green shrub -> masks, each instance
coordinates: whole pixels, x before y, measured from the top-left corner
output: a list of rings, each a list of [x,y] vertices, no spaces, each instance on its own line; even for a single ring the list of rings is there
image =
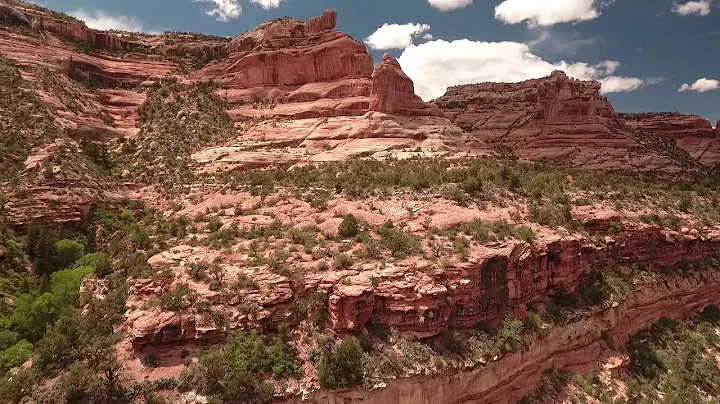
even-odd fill
[[[346,238],[350,238],[354,237],[358,235],[360,231],[360,225],[356,218],[353,215],[349,214],[344,217],[344,218],[339,228],[338,233],[341,237]]]
[[[334,263],[335,268],[338,269],[350,269],[354,264],[354,260],[347,254],[343,253],[339,253],[335,258]]]
[[[377,230],[381,237],[381,242],[383,246],[393,252],[393,255],[397,258],[404,258],[421,252],[421,237],[407,233],[399,229],[394,228],[391,222],[386,223]]]
[[[213,216],[208,222],[208,229],[212,232],[217,232],[222,226],[222,222],[220,218],[216,216]]]
[[[500,328],[498,329],[494,339],[496,348],[503,353],[513,352],[525,345],[524,327],[523,322],[517,319],[506,318],[503,322]]]
[[[699,318],[702,321],[706,321],[715,324],[720,324],[720,308],[715,305],[710,305],[705,308],[700,315]]]
[[[33,349],[33,345],[23,338],[23,340],[0,352],[0,371],[4,373],[9,369],[22,365],[31,356]]]
[[[54,266],[56,270],[61,270],[69,267],[72,265],[85,254],[85,249],[83,245],[75,240],[64,239],[56,242],[54,248],[55,249],[54,256]]]
[[[652,379],[657,377],[666,371],[665,365],[661,359],[648,343],[643,341],[636,336],[630,337],[627,348],[630,358],[630,363],[629,370],[637,375]]]
[[[303,371],[297,359],[297,352],[289,343],[290,338],[285,329],[281,328],[279,334],[273,341],[256,333],[236,332],[230,336],[226,345],[222,347],[208,350],[201,353],[197,364],[183,372],[179,387],[184,390],[194,389],[225,402],[254,403],[269,403],[273,396],[273,388],[262,380],[271,375],[276,378],[281,378],[300,375]]]
[[[194,292],[186,285],[179,285],[167,291],[162,295],[160,303],[163,309],[173,311],[178,311],[193,304],[196,297]]]
[[[325,341],[319,341],[321,352],[321,356],[320,361],[317,367],[318,371],[318,378],[322,387],[332,389],[348,388],[361,384],[363,377],[363,350],[357,337],[350,337],[345,339],[337,346],[333,340]]]

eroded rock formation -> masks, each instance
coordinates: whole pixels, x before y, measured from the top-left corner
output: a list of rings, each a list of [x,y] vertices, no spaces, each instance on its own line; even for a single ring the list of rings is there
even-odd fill
[[[711,122],[697,115],[688,115],[677,113],[645,113],[641,114],[621,114],[620,116],[627,125],[634,130],[643,130],[673,140],[680,148],[684,150],[694,159],[707,166],[712,166],[720,162],[720,131],[717,127],[713,129]]]
[[[373,85],[370,100],[370,110],[408,116],[419,115],[441,115],[440,110],[434,105],[430,105],[423,102],[421,98],[415,94],[413,81],[404,73],[398,61],[391,54],[387,53],[383,56],[382,63],[375,68],[373,75]]]
[[[685,169],[666,157],[649,150],[641,150],[631,131],[618,117],[609,101],[599,94],[600,83],[570,79],[563,72],[555,71],[548,77],[516,83],[485,83],[451,87],[444,96],[436,100],[445,116],[475,137],[510,151],[520,158],[576,165],[592,169],[678,172]]]
[[[720,298],[720,276],[717,272],[709,271],[684,276],[664,277],[641,287],[618,305],[597,308],[564,326],[551,328],[544,336],[535,339],[522,351],[506,355],[499,359],[473,369],[456,371],[447,371],[435,376],[420,376],[389,381],[383,386],[370,390],[333,391],[319,390],[306,397],[283,400],[282,404],[325,404],[341,402],[347,404],[407,403],[420,404],[452,403],[491,404],[513,404],[536,388],[545,370],[550,368],[563,369],[580,374],[595,370],[604,359],[616,353],[609,350],[603,339],[603,334],[617,344],[625,343],[630,335],[648,328],[662,318],[683,319],[695,314],[710,304],[715,304]]]
[[[311,19],[306,22],[285,18],[269,22],[232,40],[229,45],[230,56],[227,62],[214,63],[196,73],[194,77],[204,80],[210,79],[236,87],[273,86],[299,86],[310,83],[348,78],[369,78],[372,73],[373,65],[372,57],[361,43],[355,41],[347,35],[333,30],[338,16],[334,10],[328,10],[320,17]]]
[[[473,327],[482,322],[494,323],[509,315],[524,313],[527,304],[541,301],[562,285],[573,291],[581,278],[595,270],[602,270],[612,263],[620,265],[646,265],[656,268],[675,265],[683,261],[699,261],[720,250],[720,232],[714,231],[702,237],[664,230],[654,227],[641,226],[631,231],[625,232],[603,245],[597,245],[584,238],[568,238],[546,241],[533,247],[521,242],[495,246],[483,246],[472,252],[470,263],[444,269],[431,267],[431,263],[421,263],[411,267],[387,265],[382,268],[361,271],[342,271],[320,276],[308,276],[304,285],[295,285],[294,289],[304,291],[294,295],[287,278],[275,276],[272,289],[257,291],[238,300],[224,302],[225,307],[236,307],[241,302],[257,304],[256,317],[233,310],[231,328],[248,328],[254,323],[277,324],[280,319],[292,323],[293,316],[292,301],[316,289],[328,295],[329,322],[335,331],[342,333],[363,331],[368,320],[399,330],[404,334],[420,338],[436,336],[446,329]],[[210,321],[198,326],[194,319],[203,316],[186,313],[165,313],[159,316],[140,311],[141,315],[130,315],[129,323],[137,344],[183,341],[214,341],[226,334]],[[129,307],[141,307],[145,295],[161,295],[163,286],[147,281],[137,281],[131,288]],[[154,265],[182,262],[201,255],[201,251],[184,247],[175,254],[165,254],[174,261],[168,262],[160,258]],[[216,293],[210,293],[214,302],[221,297]]]

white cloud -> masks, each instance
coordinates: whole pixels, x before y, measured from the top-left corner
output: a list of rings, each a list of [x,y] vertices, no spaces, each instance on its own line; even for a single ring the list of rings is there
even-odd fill
[[[692,85],[684,84],[680,87],[679,92],[689,91],[700,92],[704,92],[716,90],[720,90],[720,81],[713,79],[702,78],[695,81]]]
[[[261,5],[264,9],[267,9],[278,8],[282,0],[251,0],[251,2],[257,4]]]
[[[684,4],[678,4],[676,2],[673,6],[672,11],[677,14],[685,16],[690,15],[695,15],[706,16],[710,14],[711,10],[711,0],[701,0],[699,1],[691,1]]]
[[[610,93],[634,91],[648,86],[660,83],[663,80],[659,78],[648,78],[642,79],[638,78],[626,77],[611,76],[597,80],[602,83],[601,93]]]
[[[69,13],[73,16],[84,21],[89,28],[100,30],[119,30],[124,31],[139,32],[143,31],[143,27],[139,20],[134,17],[122,15],[110,15],[101,10],[87,11],[83,9],[79,9]]]
[[[427,33],[423,35],[423,39],[428,40],[433,40],[433,35],[429,33]]]
[[[600,16],[600,12],[597,7],[594,0],[505,0],[495,8],[495,18],[507,24],[515,24],[527,21],[530,26],[547,26],[559,23],[573,22],[591,20]]]
[[[424,24],[388,24],[386,23],[365,39],[365,42],[370,48],[378,50],[401,49],[405,49],[413,44],[413,37],[426,33],[430,30],[430,25]],[[424,36],[427,40],[428,33]]]
[[[472,4],[473,0],[428,0],[428,3],[433,7],[441,11],[448,11],[466,7],[471,4]]]
[[[206,11],[206,14],[213,16],[219,21],[226,22],[231,19],[235,19],[239,17],[242,13],[242,9],[237,0],[193,0],[197,2],[203,2],[212,3],[216,6],[210,10]]]
[[[515,82],[547,76],[554,70],[563,70],[571,77],[583,80],[597,80],[603,83],[602,93],[606,93],[635,90],[658,82],[658,79],[631,78],[612,76],[621,65],[616,61],[604,61],[594,65],[585,63],[549,62],[531,52],[527,44],[515,42],[482,42],[463,39],[450,42],[437,40],[407,47],[398,59],[407,75],[414,80],[416,93],[425,100],[430,100],[443,95],[449,86],[485,82]]]

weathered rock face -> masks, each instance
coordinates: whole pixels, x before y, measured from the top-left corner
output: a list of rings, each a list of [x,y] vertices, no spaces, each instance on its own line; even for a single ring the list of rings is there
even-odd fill
[[[665,157],[648,151],[638,152],[638,143],[629,129],[618,117],[609,101],[599,94],[600,83],[569,79],[563,72],[555,71],[548,77],[516,83],[486,83],[451,87],[444,96],[436,100],[445,116],[474,136],[497,146],[511,150],[518,158],[576,165],[592,169],[650,171],[659,170],[673,172],[683,169]]]
[[[638,130],[645,130],[670,139],[678,140],[690,137],[695,138],[710,138],[714,137],[714,131],[710,122],[700,116],[694,115],[687,115],[676,113],[647,113],[643,114],[619,114],[620,117],[630,128]]]
[[[260,285],[273,284],[272,288],[264,288],[225,300],[219,293],[206,291],[201,283],[190,283],[211,302],[231,309],[230,328],[251,328],[255,325],[293,324],[300,319],[293,312],[293,301],[316,289],[328,296],[328,309],[330,324],[337,333],[362,332],[368,321],[394,328],[408,336],[427,338],[438,335],[448,328],[470,328],[482,322],[496,323],[508,315],[523,316],[527,304],[542,302],[561,285],[573,291],[584,276],[595,270],[602,270],[612,262],[621,266],[646,265],[655,268],[675,265],[683,261],[694,262],[711,256],[720,250],[720,232],[713,230],[703,237],[682,234],[653,227],[640,227],[624,233],[602,245],[597,245],[586,239],[572,238],[544,242],[534,247],[524,243],[512,243],[506,246],[482,246],[471,252],[472,258],[468,264],[443,269],[430,267],[431,263],[417,263],[412,267],[386,265],[382,268],[359,271],[348,270],[307,276],[303,285],[291,285],[288,279],[270,274]],[[137,345],[200,341],[217,341],[227,333],[202,315],[190,311],[150,315],[142,309],[146,296],[159,296],[169,287],[147,280],[131,281],[128,324]],[[152,266],[175,265],[203,255],[202,250],[179,247],[150,260]],[[257,307],[253,316],[241,308],[252,302]],[[237,269],[228,267],[231,274]]]
[[[370,99],[369,110],[409,116],[418,115],[441,115],[440,109],[434,105],[430,106],[424,103],[421,98],[416,95],[414,91],[414,83],[403,71],[398,61],[387,52],[383,57],[382,63],[375,68],[373,75],[373,87]]]
[[[684,150],[693,158],[702,164],[708,166],[712,166],[720,162],[720,132],[717,128],[713,129],[711,122],[700,116],[675,113],[647,113],[645,114],[620,114],[621,119],[632,129],[646,131],[675,141],[678,147]]]
[[[342,332],[362,330],[367,319],[367,307],[373,307],[376,314],[374,321],[418,337],[431,337],[450,327],[472,327],[481,322],[494,322],[518,310],[522,311],[526,304],[541,300],[559,286],[565,285],[573,289],[583,276],[612,262],[622,265],[645,264],[653,266],[674,265],[682,260],[697,261],[720,250],[720,232],[706,239],[672,234],[656,228],[644,228],[623,234],[608,244],[599,247],[583,239],[559,240],[534,248],[522,243],[494,248],[484,247],[473,255],[475,262],[458,268],[436,269],[431,273],[416,270],[410,275],[398,267],[377,273],[369,271],[350,278],[335,287],[329,301],[330,320],[336,330]]]
[[[4,0],[0,5],[0,22],[9,25],[17,25],[31,28],[36,32],[47,31],[57,35],[90,45],[95,48],[117,50],[128,50],[142,48],[141,44],[128,41],[107,33],[89,28],[79,21],[72,19],[63,20],[47,14],[35,8],[14,0]]]
[[[617,346],[627,341],[628,336],[648,328],[662,317],[681,320],[695,314],[710,304],[716,304],[720,299],[720,277],[716,271],[706,271],[685,276],[663,277],[640,288],[619,305],[598,308],[565,326],[551,328],[543,337],[534,339],[524,351],[509,354],[484,366],[462,371],[447,371],[435,376],[420,376],[389,381],[385,387],[369,390],[333,391],[319,390],[306,397],[283,400],[282,404],[327,404],[340,402],[350,404],[408,403],[418,404],[453,403],[492,404],[510,404],[515,403],[536,388],[545,370],[549,368],[563,369],[580,374],[596,369],[599,363],[616,352],[608,350],[602,336],[608,335]]]
[[[338,14],[333,10],[328,10],[323,15],[304,22],[288,18],[281,19],[269,22],[232,40],[229,45],[230,56],[227,62],[215,63],[196,73],[194,77],[205,80],[210,79],[236,87],[277,86],[299,86],[309,83],[355,77],[370,77],[373,69],[372,57],[361,43],[355,41],[347,35],[332,30],[335,26]]]

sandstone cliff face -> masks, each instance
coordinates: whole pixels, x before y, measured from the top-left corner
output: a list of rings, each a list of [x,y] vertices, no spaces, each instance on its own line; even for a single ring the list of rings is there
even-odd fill
[[[337,20],[337,13],[333,10],[328,10],[322,16],[304,22],[287,18],[269,22],[232,40],[229,45],[230,56],[228,61],[213,64],[195,74],[196,78],[205,80],[210,79],[236,87],[275,86],[299,86],[309,83],[355,77],[369,78],[373,69],[372,55],[368,53],[364,46],[346,35],[332,30]]]
[[[534,248],[524,243],[493,248],[484,248],[473,255],[474,262],[466,266],[444,270],[437,269],[430,275],[417,270],[412,276],[394,271],[360,273],[333,288],[329,301],[330,320],[337,332],[361,331],[369,318],[368,312],[376,313],[374,321],[418,337],[431,337],[450,327],[472,327],[481,322],[495,322],[507,315],[522,310],[526,304],[541,300],[559,286],[566,285],[572,290],[581,278],[593,270],[602,269],[611,262],[621,264],[645,264],[653,266],[673,265],[680,261],[701,259],[720,249],[720,234],[715,234],[709,239],[689,238],[655,229],[639,229],[623,235],[605,245],[597,246],[583,239],[550,241]]]
[[[369,110],[409,116],[416,115],[440,115],[440,110],[434,105],[431,106],[422,101],[420,97],[415,94],[413,81],[403,72],[401,67],[397,60],[387,52],[383,57],[382,63],[375,68],[373,75],[373,87],[370,98]]]
[[[694,115],[687,115],[676,113],[647,113],[645,114],[620,114],[620,118],[632,129],[649,131],[670,139],[679,140],[686,138],[714,138],[714,130],[710,122],[700,116]]]
[[[708,166],[713,166],[720,162],[720,132],[717,128],[713,129],[711,122],[699,116],[676,113],[648,113],[644,114],[621,114],[620,116],[627,125],[634,130],[644,130],[675,141],[678,147],[684,150],[693,158],[702,164]]]
[[[564,369],[580,374],[596,369],[605,358],[611,354],[602,338],[605,332],[616,345],[626,342],[629,336],[649,327],[661,318],[683,319],[698,312],[708,305],[717,303],[720,298],[720,276],[717,272],[709,271],[682,277],[662,278],[641,287],[620,304],[598,308],[572,321],[569,325],[551,328],[545,335],[532,341],[524,351],[509,354],[476,369],[460,371],[449,371],[433,376],[418,376],[390,381],[384,386],[371,390],[332,391],[320,390],[303,397],[280,401],[285,404],[328,404],[333,403],[360,404],[400,403],[405,404],[465,403],[482,404],[513,404],[534,390],[542,377],[543,371],[549,368]]]
[[[581,278],[594,270],[601,270],[611,263],[622,265],[648,265],[655,268],[674,265],[682,261],[699,261],[720,250],[720,232],[713,230],[704,237],[692,236],[651,227],[639,227],[598,245],[581,238],[546,240],[533,247],[525,243],[479,247],[471,252],[470,263],[443,269],[431,267],[429,263],[418,263],[413,267],[386,265],[382,268],[359,271],[350,270],[308,276],[303,285],[292,285],[289,279],[271,274],[273,288],[257,290],[250,294],[234,296],[226,302],[216,293],[210,293],[212,302],[232,309],[230,328],[253,328],[253,324],[272,327],[280,322],[291,324],[301,319],[294,314],[293,301],[315,289],[329,296],[327,306],[331,326],[337,333],[362,332],[369,320],[396,329],[406,335],[421,338],[434,337],[446,329],[473,327],[482,322],[496,323],[506,316],[524,312],[528,303],[541,302],[562,285],[573,291]],[[138,309],[146,298],[162,294],[164,286],[145,280],[132,281],[128,303],[128,326],[137,346],[170,342],[217,341],[227,332],[206,318],[201,325],[197,322],[204,316],[191,312],[159,312],[152,315]],[[151,265],[159,267],[184,263],[204,254],[202,249],[180,248],[152,259]],[[253,316],[236,310],[240,302],[252,302],[257,308]],[[199,284],[193,287],[199,290],[203,287]]]
[[[28,27],[37,32],[46,31],[79,42],[88,44],[94,48],[116,50],[128,50],[142,48],[141,44],[122,39],[117,36],[104,32],[88,28],[81,21],[69,18],[61,19],[43,12],[41,8],[13,0],[3,0],[0,4],[0,20],[9,25],[16,25]]]
[[[647,151],[638,150],[639,145],[629,129],[618,117],[609,101],[599,94],[601,83],[580,81],[568,78],[563,72],[555,71],[548,77],[517,83],[486,83],[451,87],[444,96],[436,100],[445,116],[475,137],[502,148],[510,150],[521,159],[569,164],[593,169],[678,172],[683,169],[666,157]]]

